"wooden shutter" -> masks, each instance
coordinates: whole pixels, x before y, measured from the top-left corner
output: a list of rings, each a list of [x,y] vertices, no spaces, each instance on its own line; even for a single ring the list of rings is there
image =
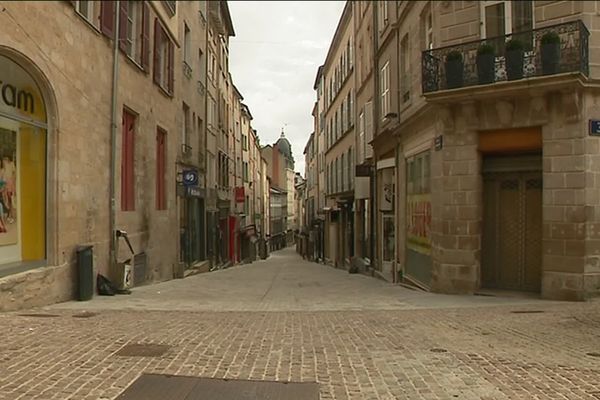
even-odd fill
[[[174,91],[174,46],[173,42],[169,39],[167,39],[168,47],[168,60],[166,60],[167,64],[167,80],[168,92],[172,95]],[[166,33],[165,38],[166,40]]]
[[[104,35],[114,40],[114,23],[115,5],[115,1],[101,1],[101,13],[100,20],[101,30]]]
[[[373,106],[372,101],[365,103],[364,113],[365,123],[365,157],[369,158],[373,157],[373,149],[371,144],[369,144],[373,139]]]
[[[134,179],[134,160],[135,148],[134,144],[135,134],[135,116],[125,110],[123,112],[122,150],[121,187],[121,207],[123,211],[133,211],[135,208],[134,188],[135,184]]]
[[[156,157],[156,206],[158,210],[162,210],[166,209],[166,189],[165,185],[166,151],[166,132],[159,128],[157,128],[156,139],[157,150]]]
[[[150,21],[149,23],[150,15],[149,6],[147,2],[144,2],[142,6],[142,40],[141,63],[145,71],[149,71],[150,44],[150,38],[149,40],[150,30]]]
[[[127,48],[127,30],[128,8],[128,1],[121,1],[119,9],[119,48],[125,52]]]
[[[160,76],[161,72],[160,69],[159,56],[160,58],[159,52],[161,37],[161,29],[160,24],[158,18],[155,18],[154,29],[154,46],[153,67],[154,71],[153,75],[153,79],[155,83],[160,84]]]

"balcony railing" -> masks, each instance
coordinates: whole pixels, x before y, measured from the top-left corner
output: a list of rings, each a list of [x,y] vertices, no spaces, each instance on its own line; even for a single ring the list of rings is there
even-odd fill
[[[444,90],[516,80],[539,76],[578,72],[588,77],[589,72],[588,59],[588,44],[589,32],[583,23],[579,20],[514,34],[424,51],[422,55],[422,85],[423,93],[430,93]]]

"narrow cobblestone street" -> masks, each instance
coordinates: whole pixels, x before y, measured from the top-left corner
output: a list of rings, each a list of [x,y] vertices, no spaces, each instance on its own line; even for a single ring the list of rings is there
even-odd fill
[[[600,302],[564,303],[528,299],[473,296],[446,296],[416,292],[361,275],[351,275],[343,271],[302,260],[289,248],[261,262],[134,289],[133,295],[59,304],[42,309],[0,314],[0,399],[114,399],[143,372],[222,378],[311,382],[319,382],[322,399],[600,399]],[[167,353],[158,357],[125,357],[114,354],[129,343],[152,343],[169,345]]]

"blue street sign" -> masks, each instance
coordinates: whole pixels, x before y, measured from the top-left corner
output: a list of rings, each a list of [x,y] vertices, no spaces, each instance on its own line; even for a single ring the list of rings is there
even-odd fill
[[[589,123],[589,134],[593,136],[600,136],[600,120],[590,120]]]
[[[184,171],[183,172],[183,185],[186,186],[194,186],[198,184],[198,175],[197,171],[193,170],[186,170]]]

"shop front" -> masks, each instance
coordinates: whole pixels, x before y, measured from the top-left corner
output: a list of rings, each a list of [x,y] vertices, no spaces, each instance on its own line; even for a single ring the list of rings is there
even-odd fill
[[[21,65],[5,55],[0,54],[0,276],[18,272],[45,264],[46,256],[46,192],[47,148],[47,122],[46,107],[42,93],[35,80]]]
[[[394,274],[396,255],[396,222],[394,210],[395,196],[395,158],[387,158],[377,162],[378,198],[379,205],[378,209],[379,219],[378,223],[379,231],[379,246],[380,252],[379,257],[381,274],[390,282],[394,280]]]
[[[183,184],[180,188],[180,211],[179,215],[180,219],[180,260],[188,268],[201,261],[206,260],[206,253],[205,218],[205,196],[204,190],[198,186],[198,172],[194,169],[186,169],[182,171],[183,179]]]

